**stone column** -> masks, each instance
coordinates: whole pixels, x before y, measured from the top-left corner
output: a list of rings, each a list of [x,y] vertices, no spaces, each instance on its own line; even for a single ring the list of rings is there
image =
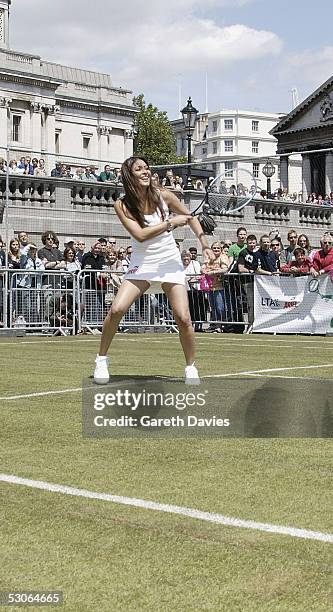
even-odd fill
[[[98,146],[98,150],[99,160],[109,160],[110,155],[109,154],[109,139],[111,138],[112,128],[113,127],[109,126],[102,125],[97,128],[99,141]],[[103,161],[103,168],[106,162]]]
[[[311,167],[310,158],[309,154],[302,154],[302,198],[304,203],[311,192]]]
[[[54,167],[56,159],[55,152],[55,129],[56,125],[55,118],[56,113],[59,111],[59,107],[53,104],[45,104],[42,108],[45,114],[45,125],[44,129],[45,141],[45,148],[47,152],[45,156],[45,160],[49,171],[51,171]]]
[[[41,116],[42,110],[40,102],[32,102],[30,106],[31,106],[31,145],[32,151],[37,153],[32,154],[35,156],[40,157],[40,152],[42,148],[42,133]]]
[[[134,137],[133,130],[129,129],[130,130],[124,130],[124,159],[126,159],[131,156],[133,155],[133,141]]]
[[[7,146],[7,141],[10,145],[11,139],[11,129],[10,118],[8,115],[12,98],[0,97],[0,144],[5,150]],[[4,151],[1,155],[5,157]]]
[[[325,188],[326,194],[330,194],[333,190],[333,152],[331,151],[330,151],[326,153],[325,168]]]
[[[280,182],[281,188],[286,190],[288,193],[289,187],[289,179],[288,175],[289,169],[289,160],[288,156],[281,156],[280,159]]]
[[[10,0],[0,0],[0,48],[5,49],[9,49],[9,10]]]

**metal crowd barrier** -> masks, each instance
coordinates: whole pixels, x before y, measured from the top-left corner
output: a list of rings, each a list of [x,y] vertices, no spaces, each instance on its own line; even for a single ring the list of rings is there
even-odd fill
[[[203,275],[188,275],[188,294],[191,318],[196,331],[218,331],[242,333],[253,323],[253,276],[244,274],[226,274],[221,276],[221,289],[216,289],[203,288]],[[101,328],[105,317],[115,297],[123,279],[123,273],[104,270],[90,270],[84,269],[79,272],[77,280],[78,300],[80,307],[78,313],[78,326],[80,330],[84,329],[91,330]],[[155,328],[163,328],[167,331],[177,331],[176,325],[171,306],[166,296],[162,291],[158,292],[152,287],[132,305],[128,312],[121,321],[120,331],[130,331],[134,329]]]
[[[63,270],[33,271],[13,269],[1,269],[0,274],[2,281],[2,292],[0,287],[0,320],[5,328],[10,329],[66,335],[74,334],[78,332],[77,318],[78,306],[76,300],[77,295],[75,274]]]
[[[60,270],[51,271],[4,270],[0,269],[0,321],[3,327],[11,329],[23,329],[27,331],[67,335],[85,331],[101,330],[104,319],[113,302],[123,279],[123,273],[104,270],[85,269],[76,274]],[[253,322],[253,276],[244,274],[223,274],[219,279],[219,289],[211,289],[205,275],[191,275],[187,277],[187,286],[191,318],[196,331],[218,332],[222,330],[226,332],[242,333],[250,329]],[[143,331],[149,328],[157,331],[178,332],[170,303],[162,290],[158,292],[152,287],[134,303],[121,321],[120,331]]]

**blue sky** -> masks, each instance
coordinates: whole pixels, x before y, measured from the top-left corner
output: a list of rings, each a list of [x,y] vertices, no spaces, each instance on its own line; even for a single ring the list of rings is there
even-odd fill
[[[11,12],[11,46],[15,49],[40,54],[44,59],[97,70],[111,74],[115,86],[131,89],[136,94],[143,92],[147,101],[167,111],[170,119],[177,118],[179,109],[179,86],[183,106],[190,94],[195,106],[201,111],[205,111],[205,73],[208,80],[208,106],[210,113],[226,107],[271,112],[287,112],[291,110],[291,89],[296,86],[301,101],[333,74],[333,0],[318,0],[314,3],[298,0],[177,0],[162,2],[150,0],[127,0],[123,3],[113,0],[95,0],[94,4],[86,0],[59,0],[55,3],[47,3],[43,0],[29,0],[29,10],[23,9],[21,0],[13,0]]]

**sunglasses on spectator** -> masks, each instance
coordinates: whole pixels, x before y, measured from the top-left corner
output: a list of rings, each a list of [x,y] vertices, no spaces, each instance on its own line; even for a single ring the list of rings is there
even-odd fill
[[[323,241],[322,244],[325,245],[332,245],[332,242],[328,241]]]

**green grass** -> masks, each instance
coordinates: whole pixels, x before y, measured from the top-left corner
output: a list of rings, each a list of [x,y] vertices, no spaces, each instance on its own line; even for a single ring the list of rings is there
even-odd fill
[[[330,544],[205,523],[197,520],[94,500],[65,496],[1,482],[2,502],[0,508],[2,522],[0,589],[64,590],[66,602],[62,609],[70,611],[199,611],[204,610],[282,612],[331,609],[330,582],[331,548]],[[66,485],[195,508],[241,518],[332,533],[331,496],[332,447],[328,439],[311,439],[83,439],[81,433],[81,393],[70,392],[66,394],[1,401],[1,472]],[[285,375],[317,379],[313,382],[320,390],[320,378],[330,379],[333,368],[333,340],[326,338],[198,335],[198,363],[201,374],[223,374],[243,371],[332,363],[329,368],[287,371]],[[90,376],[99,339],[84,337],[46,340],[37,338],[19,340],[5,339],[0,343],[1,397],[21,394],[81,387],[82,379]],[[117,336],[111,358],[114,374],[149,374],[183,375],[183,358],[176,335]]]

